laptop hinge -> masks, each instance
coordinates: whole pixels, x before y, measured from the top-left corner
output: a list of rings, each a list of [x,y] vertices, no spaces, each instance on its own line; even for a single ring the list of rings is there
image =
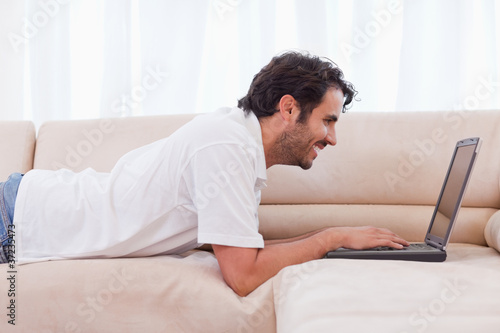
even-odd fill
[[[429,238],[426,238],[425,244],[426,243],[428,245],[438,249],[443,250],[444,247],[442,243],[439,243],[434,241]]]

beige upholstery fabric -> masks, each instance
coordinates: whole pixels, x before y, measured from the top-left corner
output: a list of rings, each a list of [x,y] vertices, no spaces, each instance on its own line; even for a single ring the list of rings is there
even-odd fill
[[[326,204],[330,203],[347,204],[391,204],[434,205],[451,157],[454,145],[459,139],[475,136],[483,137],[484,143],[463,205],[470,206],[500,208],[500,178],[497,168],[500,163],[497,144],[500,140],[500,118],[497,111],[484,112],[384,113],[347,113],[342,115],[337,126],[338,143],[336,147],[328,147],[320,153],[312,168],[306,171],[296,167],[274,166],[268,170],[268,188],[263,191],[263,204],[285,203],[290,204]],[[53,169],[65,167],[78,171],[91,166],[98,171],[109,171],[120,156],[135,148],[167,136],[195,115],[177,115],[78,121],[49,122],[41,126],[38,134],[34,168]]]
[[[129,151],[165,137],[169,135],[183,124],[192,119],[195,115],[172,115],[170,116],[158,116],[72,121],[58,121],[48,122],[42,125],[39,130],[34,164],[34,168],[41,169],[53,169],[66,168],[77,171],[90,167],[103,172],[110,171],[120,157]]]
[[[23,173],[33,168],[33,157],[35,146],[35,129],[33,123],[28,121],[0,121],[0,150],[1,154],[0,171],[0,182],[5,181],[8,176],[14,172],[19,172]]]
[[[487,224],[484,232],[485,234],[485,238],[488,246],[495,248],[496,250],[500,252],[500,212],[496,212],[490,219]]]
[[[422,240],[429,221],[456,141],[465,137],[480,136],[485,140],[474,171],[463,206],[467,207],[500,208],[499,172],[500,156],[496,142],[500,142],[500,118],[495,110],[482,112],[388,113],[362,113],[350,112],[342,115],[337,126],[338,143],[336,147],[328,147],[320,153],[312,168],[306,171],[296,167],[274,166],[268,170],[268,187],[263,190],[261,213],[261,230],[266,237],[282,237],[280,233],[268,233],[268,230],[284,230],[290,237],[320,226],[352,224],[386,226],[412,240]],[[35,168],[54,169],[65,167],[78,171],[88,167],[101,171],[109,171],[119,157],[132,149],[167,136],[195,115],[177,115],[76,121],[49,122],[40,127],[34,163]],[[486,209],[467,216],[464,208],[454,237],[455,241],[485,245],[483,228],[494,211]],[[418,211],[426,210],[425,215],[403,214],[409,208]],[[266,216],[273,211],[282,210],[271,219]],[[366,219],[367,215],[359,211],[369,209],[371,219]],[[273,204],[280,204],[271,208],[265,206]],[[311,209],[311,204],[318,205]]]
[[[500,115],[498,110],[489,112],[450,112],[366,113],[350,112],[341,115],[337,127],[338,144],[335,148],[328,147],[320,153],[310,170],[304,171],[296,167],[282,166],[274,166],[268,170],[268,188],[263,193],[263,203],[275,204],[280,203],[293,204],[387,204],[434,205],[448,167],[455,144],[458,140],[469,137],[481,136],[484,141],[464,202],[465,206],[500,208],[499,174],[498,169],[500,162]]]
[[[473,332],[496,333],[500,329],[500,256],[494,249],[473,245],[453,244],[449,249],[447,261],[443,263],[327,259],[315,261],[283,269],[274,279],[274,297],[276,312],[277,332],[290,333],[329,332],[356,333],[361,332],[379,333],[394,332]]]
[[[415,242],[423,242],[434,208],[433,206],[376,205],[322,205],[263,205],[259,207],[260,225],[260,230],[266,239],[276,239],[286,237],[291,237],[329,226],[362,226],[369,225],[388,228],[406,239]],[[491,216],[499,210],[490,208],[479,208],[463,207],[460,212],[451,238],[451,242],[468,243],[486,246],[486,241],[484,237],[484,229]]]
[[[445,263],[345,260],[320,260],[286,268],[246,298],[237,297],[225,284],[215,258],[211,253],[194,251],[183,256],[164,256],[152,258],[58,261],[18,266],[16,278],[17,329],[21,332],[276,332],[460,332],[497,332],[500,325],[500,214],[500,111],[401,113],[343,113],[337,126],[338,145],[321,151],[311,170],[305,171],[295,167],[275,166],[268,170],[268,186],[263,192],[262,204],[259,209],[260,230],[266,239],[286,238],[327,226],[352,226],[371,225],[388,228],[411,241],[423,241],[456,140],[480,135],[484,142],[448,251],[448,259]],[[34,168],[53,169],[65,167],[78,171],[88,167],[108,172],[119,157],[132,149],[167,136],[194,116],[181,115],[45,123],[39,130],[34,159]],[[16,139],[7,145],[0,139],[0,154],[15,152],[12,161],[0,163],[0,173],[6,177],[10,172],[29,169],[33,160],[34,132],[31,124],[10,124],[9,129]],[[0,332],[10,332],[5,310],[0,325]],[[9,280],[0,278],[0,293],[5,294],[9,287]],[[0,276],[7,276],[7,265],[0,265]],[[0,122],[1,138],[10,137]]]
[[[240,298],[225,284],[214,255],[200,250],[184,256],[167,256],[152,258],[103,260],[78,260],[31,264],[18,267],[17,280],[17,295],[16,330],[7,323],[5,305],[2,301],[2,318],[0,322],[0,332],[84,332],[89,333],[112,332],[129,333],[146,332],[275,332],[275,320],[271,280],[246,298]],[[0,265],[2,300],[8,289],[7,265]]]

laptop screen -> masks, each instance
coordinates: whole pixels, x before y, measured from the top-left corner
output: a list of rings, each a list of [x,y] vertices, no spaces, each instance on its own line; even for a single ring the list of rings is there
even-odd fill
[[[430,231],[430,235],[443,239],[451,232],[450,228],[450,224],[455,218],[458,212],[470,173],[476,151],[478,140],[471,139],[461,141],[467,145],[458,144],[454,158],[449,169],[447,177],[443,186],[441,194],[438,200],[438,204]]]

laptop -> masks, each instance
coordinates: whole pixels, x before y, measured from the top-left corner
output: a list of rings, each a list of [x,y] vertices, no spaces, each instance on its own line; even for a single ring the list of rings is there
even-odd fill
[[[356,250],[341,248],[327,253],[325,258],[362,259],[397,260],[421,261],[430,262],[441,262],[447,260],[446,248],[461,205],[474,164],[482,142],[481,138],[475,137],[458,141],[455,147],[449,167],[428,228],[424,243],[414,243],[409,246],[402,249],[396,249],[389,247],[380,247],[363,250]]]

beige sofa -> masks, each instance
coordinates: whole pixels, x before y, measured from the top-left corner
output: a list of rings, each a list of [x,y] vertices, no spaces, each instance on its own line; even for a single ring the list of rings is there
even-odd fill
[[[266,239],[288,237],[326,226],[352,226],[371,225],[389,228],[411,241],[423,240],[456,140],[480,135],[484,141],[448,251],[448,259],[442,263],[324,259],[286,268],[245,298],[238,297],[224,283],[215,258],[211,252],[195,250],[180,256],[125,259],[57,261],[15,266],[14,271],[6,265],[0,265],[1,332],[311,332],[500,332],[500,111],[400,113],[365,113],[351,112],[342,115],[337,126],[338,146],[323,150],[310,170],[304,171],[296,167],[276,166],[268,170],[268,187],[264,190],[260,214],[261,231]],[[99,171],[108,171],[122,154],[134,148],[166,136],[194,116],[192,114],[148,117],[52,122],[42,125],[36,135],[31,122],[0,122],[0,179],[4,180],[12,172],[34,168],[53,169],[65,167],[77,170],[92,167]],[[15,312],[7,308],[14,300]],[[13,289],[16,296],[4,297]],[[15,314],[15,326],[8,323]]]

